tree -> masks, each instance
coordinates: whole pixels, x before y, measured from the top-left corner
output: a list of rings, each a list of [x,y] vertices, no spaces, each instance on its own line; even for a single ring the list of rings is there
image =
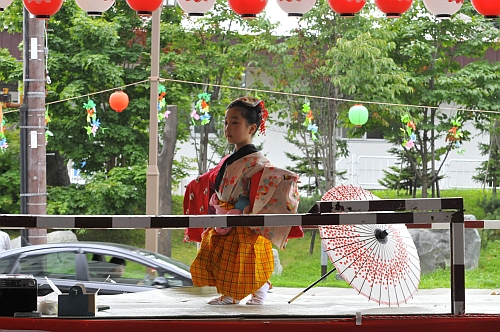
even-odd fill
[[[16,214],[20,213],[20,194],[19,190],[20,186],[20,162],[19,157],[20,153],[19,136],[19,131],[13,123],[6,122],[6,127],[4,131],[8,147],[4,150],[0,148],[0,213],[5,214]]]
[[[483,134],[489,135],[489,144],[480,143],[478,147],[482,155],[487,156],[488,160],[482,163],[477,170],[478,174],[472,178],[478,182],[492,187],[493,194],[496,195],[499,180],[500,133],[499,120],[500,122],[498,99],[500,96],[500,86],[498,82],[500,78],[500,65],[496,62],[490,63],[483,61],[477,61],[466,66],[460,76],[455,78],[452,82],[453,88],[457,89],[457,100],[471,103],[470,107],[479,111],[475,113],[475,126]]]
[[[399,20],[382,22],[382,29],[395,32],[393,41],[397,46],[391,54],[396,63],[407,72],[410,91],[399,96],[402,105],[423,105],[412,107],[389,107],[377,116],[374,124],[384,129],[384,136],[400,147],[405,139],[396,128],[402,126],[400,119],[402,114],[408,114],[410,119],[417,125],[414,153],[408,148],[403,148],[417,178],[422,185],[422,197],[427,197],[429,188],[432,188],[432,197],[439,196],[438,180],[445,161],[451,150],[459,148],[457,142],[467,141],[470,133],[462,129],[459,138],[450,141],[448,133],[458,121],[462,125],[473,119],[472,113],[463,109],[472,109],[485,101],[485,92],[491,89],[496,91],[499,86],[493,80],[497,75],[491,64],[483,62],[475,62],[462,67],[458,61],[458,57],[481,58],[487,49],[494,47],[499,32],[475,12],[470,4],[464,4],[460,14],[448,21],[438,21],[428,13],[421,3],[415,3],[412,9]],[[445,111],[439,108],[446,104],[450,106],[451,111]]]
[[[499,163],[500,157],[500,150],[499,141],[500,137],[496,131],[490,131],[490,137],[489,144],[480,143],[478,147],[482,156],[488,156],[488,160],[481,163],[477,169],[477,174],[473,178],[476,182],[481,183],[485,186],[491,187],[493,195],[496,195],[497,191],[500,181],[500,167]],[[498,119],[495,119],[494,123],[494,127],[498,128]]]
[[[211,164],[219,162],[213,160],[219,145],[223,146],[224,142],[217,142],[217,138],[210,140],[208,135],[220,133],[226,106],[230,101],[241,95],[241,91],[236,91],[226,87],[240,87],[245,69],[248,64],[258,61],[263,55],[259,53],[260,35],[269,30],[269,22],[261,18],[254,20],[243,20],[231,10],[226,1],[218,0],[211,11],[195,21],[188,20],[188,24],[178,26],[172,29],[162,29],[162,41],[165,45],[161,61],[165,66],[164,76],[170,78],[194,83],[183,87],[185,94],[190,100],[191,106],[187,114],[180,115],[182,122],[190,124],[194,127],[190,138],[197,153],[198,173],[206,173]],[[209,156],[210,146],[214,154]],[[227,154],[228,147],[226,143],[225,148]]]
[[[397,94],[406,90],[406,77],[389,56],[395,46],[384,31],[374,29],[374,18],[359,14],[351,20],[345,20],[331,10],[326,3],[319,3],[300,20],[305,28],[295,30],[278,45],[274,40],[269,40],[268,51],[271,55],[271,66],[265,70],[273,79],[274,89],[291,94],[280,99],[281,110],[280,115],[280,124],[287,127],[290,141],[300,142],[299,148],[307,160],[315,178],[315,183],[322,184],[319,192],[323,193],[335,185],[338,174],[336,167],[337,156],[347,153],[348,149],[344,141],[339,140],[337,136],[338,129],[344,126],[352,128],[350,132],[353,136],[360,135],[360,131],[347,122],[347,112],[352,104],[345,101],[351,99],[375,101],[382,97],[387,101],[394,101]],[[307,118],[312,118],[317,130],[317,140],[312,137],[313,127],[303,125]],[[321,158],[322,170],[316,168],[316,158]],[[302,112],[305,103],[309,103],[310,112]],[[367,4],[365,13],[369,12],[371,6]],[[369,73],[369,75],[360,75],[360,73]]]

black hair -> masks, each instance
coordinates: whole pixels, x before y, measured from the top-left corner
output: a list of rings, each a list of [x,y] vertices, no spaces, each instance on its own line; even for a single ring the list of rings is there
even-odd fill
[[[112,257],[109,262],[109,263],[118,264],[116,265],[121,265],[125,266],[126,265],[126,261],[124,259],[116,257]]]
[[[231,108],[235,108],[239,109],[243,118],[244,118],[248,125],[256,124],[256,129],[253,135],[257,132],[260,126],[262,118],[262,107],[260,103],[253,107],[239,100],[235,100],[228,105],[227,110]]]

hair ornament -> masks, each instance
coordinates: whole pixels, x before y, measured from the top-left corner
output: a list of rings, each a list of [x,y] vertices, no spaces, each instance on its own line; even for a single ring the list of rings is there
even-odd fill
[[[263,102],[261,99],[260,104],[262,111],[261,123],[259,129],[259,131],[261,135],[265,135],[266,133],[266,121],[268,118],[269,114],[266,108],[265,109],[264,100]]]

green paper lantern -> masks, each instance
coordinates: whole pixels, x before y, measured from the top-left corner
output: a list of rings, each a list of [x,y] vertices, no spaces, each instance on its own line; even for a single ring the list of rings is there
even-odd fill
[[[369,115],[368,110],[367,108],[362,105],[358,104],[351,107],[348,114],[349,118],[349,119],[356,127],[360,127],[365,124],[368,120]]]

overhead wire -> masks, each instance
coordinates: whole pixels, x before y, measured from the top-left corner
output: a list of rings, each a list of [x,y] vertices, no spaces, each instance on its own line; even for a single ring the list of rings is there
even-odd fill
[[[243,87],[238,87],[219,84],[205,83],[169,78],[160,77],[159,82],[171,82],[195,85],[210,86],[235,90],[249,91],[257,93],[280,95],[325,100],[340,101],[344,102],[387,106],[398,107],[404,107],[422,109],[436,109],[454,111],[461,111],[475,113],[483,113],[500,114],[500,111],[473,109],[462,108],[458,107],[436,106],[420,105],[397,103],[382,102],[361,100],[341,98],[321,96],[305,94],[278,91]],[[116,87],[102,90],[95,92],[72,97],[46,103],[45,105],[57,104],[68,101],[87,97],[107,92],[126,88],[127,87],[142,84],[149,82],[149,79],[139,81]],[[4,112],[4,114],[17,111],[16,110],[12,111]]]

